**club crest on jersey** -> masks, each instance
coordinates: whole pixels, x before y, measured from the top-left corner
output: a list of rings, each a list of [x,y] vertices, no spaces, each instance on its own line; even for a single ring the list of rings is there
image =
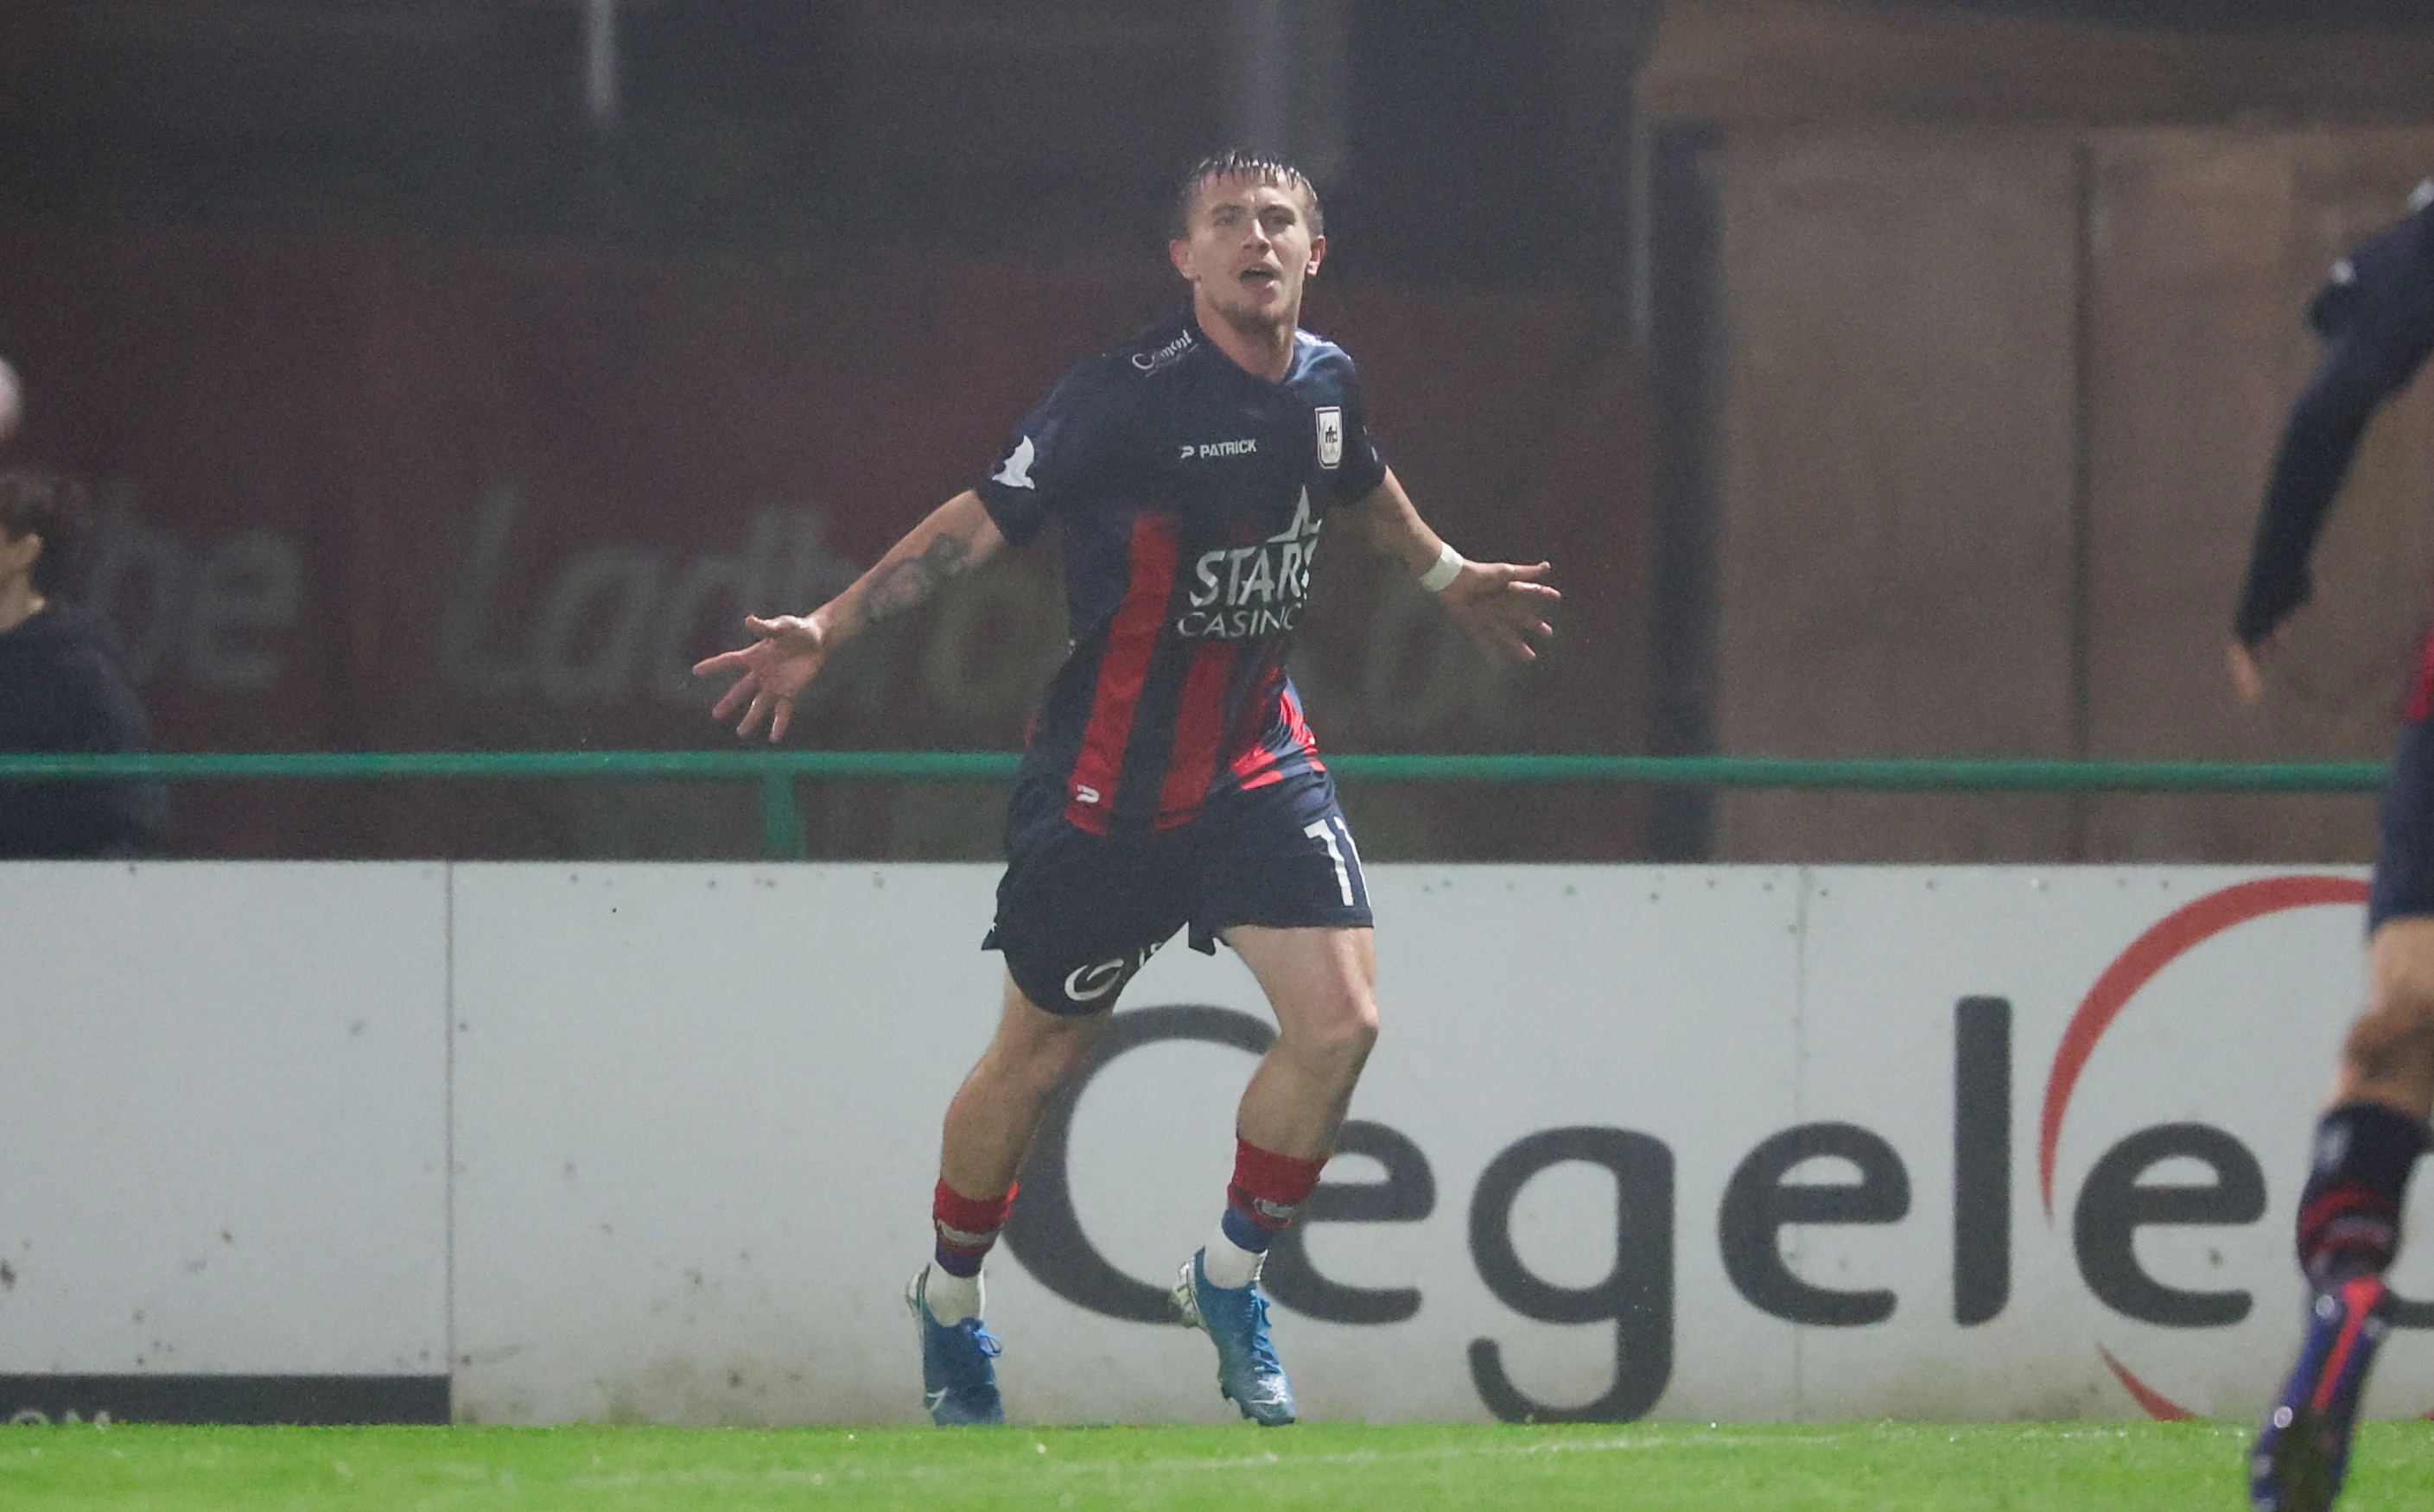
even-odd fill
[[[1028,474],[1036,455],[1035,442],[1025,434],[1009,456],[1004,460],[999,472],[993,475],[992,481],[1010,488],[1036,489],[1036,484]]]
[[[1334,470],[1340,467],[1343,455],[1344,437],[1342,411],[1339,406],[1322,406],[1315,409],[1318,465],[1325,470]]]

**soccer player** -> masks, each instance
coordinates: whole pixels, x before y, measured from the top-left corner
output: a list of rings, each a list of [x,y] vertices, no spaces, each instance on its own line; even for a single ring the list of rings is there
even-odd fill
[[[1280,1030],[1239,1104],[1235,1170],[1216,1228],[1181,1269],[1175,1314],[1215,1342],[1221,1392],[1263,1426],[1293,1421],[1294,1396],[1272,1347],[1259,1273],[1265,1251],[1317,1182],[1377,1033],[1371,913],[1358,852],[1283,662],[1311,590],[1313,551],[1331,518],[1403,566],[1489,654],[1526,662],[1550,632],[1548,566],[1469,562],[1427,526],[1372,444],[1353,363],[1340,348],[1297,328],[1302,293],[1327,251],[1317,195],[1289,163],[1236,153],[1202,162],[1183,183],[1168,254],[1191,293],[1189,307],[1116,350],[1075,365],[1030,416],[986,480],[942,505],[846,591],[807,616],[746,619],[756,644],[702,661],[696,673],[738,675],[713,713],[780,739],[796,701],[835,648],[872,623],[921,602],[948,579],[1059,522],[1072,648],[1049,688],[1009,803],[1006,867],[986,947],[1003,953],[1009,980],[995,1037],[949,1106],[933,1203],[935,1251],[906,1295],[921,1333],[926,1404],[940,1426],[1004,1421],[992,1359],[1001,1348],[982,1325],[981,1267],[1011,1210],[1016,1178],[1052,1092],[1083,1062],[1129,978],[1179,928],[1205,953],[1221,938],[1247,964],[1270,1002]]]
[[[2374,1354],[2389,1329],[2390,1302],[2382,1276],[2394,1259],[2408,1179],[2429,1141],[2427,1118],[2434,1106],[2434,636],[2428,639],[2407,707],[2392,773],[2383,794],[2369,916],[2369,1003],[2346,1039],[2332,1101],[2319,1124],[2298,1220],[2298,1256],[2311,1291],[2308,1325],[2296,1366],[2259,1431],[2250,1460],[2252,1501],[2261,1512],[2319,1512],[2331,1504],[2344,1477],[2361,1389]],[[2341,259],[2308,309],[2309,323],[2327,344],[2321,361],[2288,419],[2262,513],[2229,652],[2230,676],[2244,700],[2262,696],[2261,664],[2280,625],[2310,593],[2306,559],[2374,410],[2410,381],[2434,347],[2434,180],[2412,195],[2408,214]]]

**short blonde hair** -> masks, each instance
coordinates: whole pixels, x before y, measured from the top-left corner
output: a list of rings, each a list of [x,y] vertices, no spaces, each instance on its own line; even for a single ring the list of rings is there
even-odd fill
[[[1191,216],[1205,190],[1216,180],[1236,179],[1290,189],[1303,200],[1313,236],[1324,234],[1323,215],[1315,188],[1297,167],[1282,160],[1236,149],[1204,159],[1186,176],[1177,194],[1171,234],[1176,241],[1190,238]]]

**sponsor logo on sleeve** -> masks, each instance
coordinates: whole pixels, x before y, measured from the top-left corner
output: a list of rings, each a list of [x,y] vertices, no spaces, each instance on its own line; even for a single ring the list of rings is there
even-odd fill
[[[1323,471],[1339,469],[1343,457],[1344,437],[1342,411],[1339,406],[1320,406],[1315,411],[1318,461]]]
[[[1036,484],[1028,473],[1037,455],[1033,440],[1025,434],[991,480],[1009,488],[1036,489]]]

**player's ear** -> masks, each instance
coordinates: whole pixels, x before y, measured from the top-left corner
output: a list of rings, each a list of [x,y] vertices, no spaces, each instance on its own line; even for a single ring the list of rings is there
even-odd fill
[[[1327,245],[1324,233],[1311,237],[1311,249],[1306,266],[1306,277],[1316,274],[1324,259]]]
[[[1188,239],[1176,238],[1169,242],[1170,260],[1178,275],[1189,281],[1191,276],[1189,264],[1191,244]]]

